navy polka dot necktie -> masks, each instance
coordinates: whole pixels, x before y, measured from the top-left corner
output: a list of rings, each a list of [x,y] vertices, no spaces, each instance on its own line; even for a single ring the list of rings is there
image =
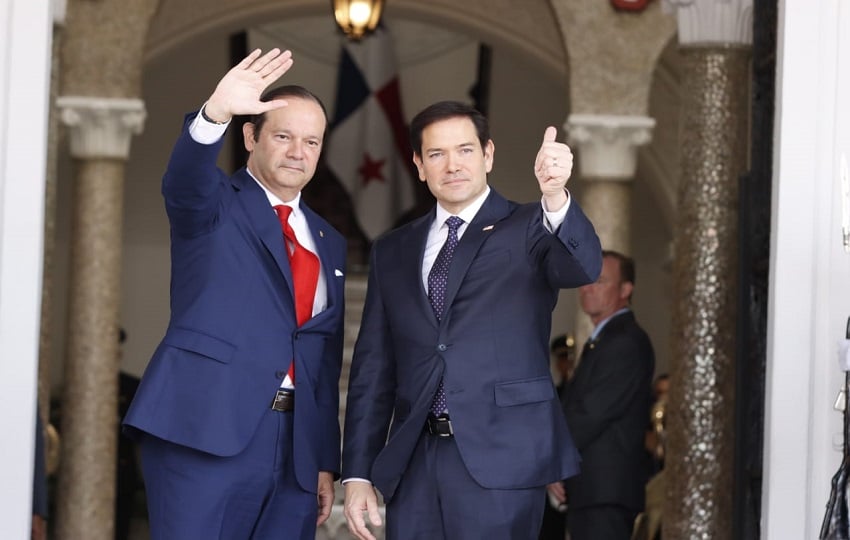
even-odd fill
[[[437,319],[441,321],[444,313],[447,282],[451,260],[459,241],[458,236],[458,229],[465,222],[460,218],[451,215],[445,222],[449,229],[447,238],[436,258],[428,276],[428,297]],[[446,397],[442,379],[431,404],[431,411],[435,416],[445,413],[447,409]]]

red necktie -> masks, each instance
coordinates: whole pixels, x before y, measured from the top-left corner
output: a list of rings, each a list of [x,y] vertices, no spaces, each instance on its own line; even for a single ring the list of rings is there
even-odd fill
[[[295,299],[296,320],[299,327],[312,317],[312,313],[315,293],[317,288],[319,269],[320,265],[317,256],[299,243],[288,221],[292,208],[286,205],[276,205],[274,208],[280,221],[285,239],[286,249],[292,273]],[[289,377],[294,383],[294,360],[289,367]]]

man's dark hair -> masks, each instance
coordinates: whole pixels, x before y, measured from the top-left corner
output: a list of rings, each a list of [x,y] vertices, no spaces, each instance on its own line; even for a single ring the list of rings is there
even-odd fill
[[[490,139],[489,123],[486,117],[473,107],[457,101],[441,101],[431,105],[420,112],[412,119],[410,126],[410,139],[413,152],[421,157],[422,153],[422,133],[426,127],[437,122],[453,118],[464,117],[469,119],[474,125],[482,150]]]
[[[602,257],[610,257],[615,259],[619,262],[620,276],[621,282],[629,282],[633,284],[635,283],[635,264],[633,259],[621,253],[611,250],[602,250]]]
[[[296,85],[286,85],[274,88],[267,91],[261,96],[260,101],[267,102],[276,99],[297,98],[315,102],[322,110],[325,120],[325,131],[327,131],[328,125],[328,116],[327,111],[322,101],[314,94],[302,86]],[[254,125],[253,138],[257,141],[262,128],[266,120],[266,112],[260,114],[252,115],[249,121]]]

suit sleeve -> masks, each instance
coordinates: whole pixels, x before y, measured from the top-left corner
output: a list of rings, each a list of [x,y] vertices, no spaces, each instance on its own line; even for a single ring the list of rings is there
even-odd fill
[[[218,221],[217,217],[221,207],[227,176],[215,165],[224,141],[223,137],[218,142],[207,145],[194,141],[189,132],[189,127],[196,114],[189,114],[185,119],[182,131],[173,149],[162,183],[162,192],[165,199],[166,209],[173,232],[184,237],[193,237],[212,230]]]
[[[602,261],[600,241],[592,224],[575,201],[572,201],[564,221],[554,234],[547,231],[543,223],[543,213],[538,204],[529,228],[530,252],[538,267],[544,274],[549,284],[554,288],[572,288],[595,282],[601,271]]]
[[[395,364],[391,351],[389,330],[378,275],[380,270],[377,260],[378,243],[372,253],[366,298],[360,330],[353,357],[349,381],[344,434],[343,461],[343,479],[354,477],[366,479],[371,479],[371,467],[376,457],[385,444],[395,399]]]
[[[634,405],[636,394],[645,390],[647,374],[653,363],[651,346],[638,339],[637,335],[631,333],[614,337],[594,353],[596,357],[591,372],[581,387],[579,396],[568,396],[574,390],[568,386],[565,414],[570,431],[577,448],[581,451],[589,445],[616,420],[621,417]],[[577,377],[573,382],[579,383]]]

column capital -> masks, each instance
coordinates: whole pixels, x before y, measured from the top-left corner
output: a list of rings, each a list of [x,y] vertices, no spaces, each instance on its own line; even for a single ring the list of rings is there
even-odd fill
[[[628,181],[632,179],[635,173],[637,164],[637,148],[651,142],[655,119],[644,116],[626,116],[591,114],[571,114],[563,127],[568,134],[568,144],[576,146],[580,156],[579,163],[581,176],[586,178],[599,177],[609,180],[618,180]]]
[[[662,0],[663,9],[669,13],[676,12],[679,41],[680,45],[711,44],[736,45],[752,45],[753,0]]]
[[[146,114],[144,103],[141,99],[123,98],[111,98],[84,96],[60,96],[57,100],[57,106],[60,110],[60,117],[63,124],[71,129],[70,144],[71,156],[81,159],[106,158],[128,159],[131,135],[142,133]]]

